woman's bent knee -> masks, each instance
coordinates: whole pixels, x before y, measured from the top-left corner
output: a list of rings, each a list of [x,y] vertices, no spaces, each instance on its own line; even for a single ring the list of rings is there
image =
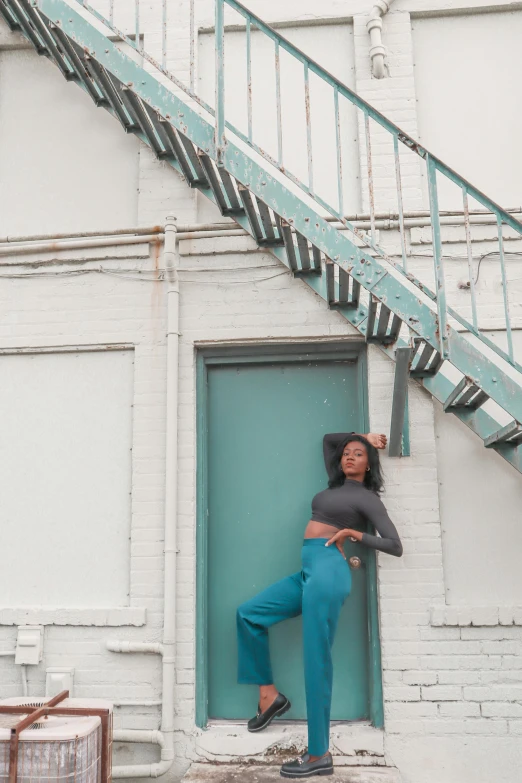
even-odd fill
[[[248,606],[248,602],[244,602],[244,603],[240,605],[237,609],[236,614],[236,619],[238,623],[243,623],[249,619],[249,614],[250,614]]]

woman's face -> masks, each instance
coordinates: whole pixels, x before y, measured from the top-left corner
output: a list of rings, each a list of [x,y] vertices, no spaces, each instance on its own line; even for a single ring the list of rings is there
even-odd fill
[[[363,482],[368,465],[368,456],[366,448],[363,443],[356,441],[350,441],[344,448],[341,460],[341,468],[346,477]]]

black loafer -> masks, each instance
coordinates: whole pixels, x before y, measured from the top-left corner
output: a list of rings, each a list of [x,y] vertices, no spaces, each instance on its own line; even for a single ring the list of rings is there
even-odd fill
[[[258,711],[255,717],[249,720],[247,726],[250,732],[260,731],[267,727],[275,717],[280,716],[289,710],[291,706],[290,702],[283,694],[279,693],[275,700],[265,712],[261,712],[258,704]]]
[[[287,778],[302,778],[317,775],[332,775],[334,771],[333,766],[333,760],[330,753],[317,760],[312,762],[309,760],[310,756],[306,753],[295,761],[284,764],[281,768],[280,775]]]

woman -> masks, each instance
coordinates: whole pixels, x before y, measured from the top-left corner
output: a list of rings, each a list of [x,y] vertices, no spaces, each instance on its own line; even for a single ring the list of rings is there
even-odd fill
[[[333,774],[333,763],[329,748],[329,731],[332,679],[331,651],[340,612],[346,598],[351,590],[351,574],[343,549],[346,538],[398,557],[402,556],[402,545],[395,527],[378,495],[383,486],[378,450],[386,447],[386,436],[374,434],[337,433],[324,436],[323,444],[324,459],[329,478],[329,488],[317,494],[312,501],[312,516],[305,530],[302,552],[302,570],[277,582],[240,606],[237,613],[238,649],[238,683],[259,684],[260,695],[257,715],[248,722],[248,731],[261,731],[275,718],[290,710],[291,703],[273,684],[268,643],[268,627],[282,620],[302,614],[305,681],[308,731],[308,752],[296,760],[281,766],[281,776],[294,778]],[[374,525],[381,537],[354,529],[367,521]]]

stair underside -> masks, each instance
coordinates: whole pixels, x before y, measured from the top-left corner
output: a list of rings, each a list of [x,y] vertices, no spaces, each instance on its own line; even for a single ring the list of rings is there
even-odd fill
[[[340,232],[320,215],[309,198],[287,186],[252,153],[228,140],[222,167],[216,165],[213,119],[203,116],[125,54],[113,42],[61,0],[38,0],[38,10],[27,0],[0,0],[0,12],[12,30],[20,30],[39,52],[54,61],[68,80],[77,82],[99,106],[110,112],[127,131],[135,134],[183,176],[191,187],[197,188],[254,237],[260,247],[268,249],[362,333],[368,343],[374,343],[394,361],[397,348],[408,346],[403,333],[414,335],[410,376],[416,378],[429,392],[479,436],[484,442],[522,472],[521,446],[522,438],[518,422],[522,422],[522,375],[449,326],[447,332],[447,360],[465,376],[458,386],[443,374],[436,306],[433,301],[389,264],[354,243],[345,232]],[[513,423],[504,428],[481,407],[491,398],[513,417]],[[361,289],[371,292],[368,307],[360,297]]]

